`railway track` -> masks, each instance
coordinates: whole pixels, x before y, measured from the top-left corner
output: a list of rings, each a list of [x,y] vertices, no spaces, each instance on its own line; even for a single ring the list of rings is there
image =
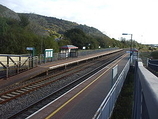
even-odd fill
[[[71,73],[75,73],[78,72],[82,70],[88,66],[90,66],[90,64],[89,64],[85,66],[81,66],[83,67],[77,70],[75,70],[76,68],[77,67],[70,69],[72,70],[69,70],[62,72],[63,73],[61,77],[61,73],[55,74],[56,75],[52,75],[45,78],[42,78],[38,80],[20,87],[16,88],[13,89],[0,94],[0,104],[3,104],[9,101],[21,96],[31,92],[38,89],[39,88],[41,88],[50,84],[50,83],[54,83],[64,78],[64,77],[68,77],[69,76],[73,74]],[[77,69],[79,67],[78,65]],[[75,71],[73,71],[74,69]]]
[[[21,117],[23,118],[27,117],[30,113],[26,116],[26,115],[26,111],[28,113],[28,111],[32,113],[46,104],[55,99],[73,87],[81,82],[86,78],[93,74],[100,69],[104,67],[110,62],[122,55],[120,52],[119,53],[115,53],[111,55],[109,55],[107,60],[107,57],[103,57],[91,62],[84,63],[64,71],[52,75],[46,76],[39,78],[33,79],[36,81],[28,82],[30,83],[18,87],[4,92],[0,94],[0,104],[3,105],[4,105],[18,98],[28,94],[28,96],[31,92],[36,91],[44,87],[46,87],[49,85],[53,85],[54,87],[53,91],[48,95],[43,97],[32,104],[30,104],[24,108],[15,113],[8,117],[12,118],[16,118],[19,117],[19,114],[22,115]],[[68,81],[68,80],[65,78],[70,77],[75,74],[79,75],[81,71],[84,72],[88,72],[83,75],[77,76],[81,78],[74,78]],[[96,68],[92,67],[95,65]],[[96,64],[100,64],[98,65],[96,67]],[[30,111],[30,110],[34,110],[34,111]],[[24,112],[25,114],[21,113]],[[109,56],[111,57],[110,59]],[[62,81],[62,86],[61,84]],[[86,70],[88,71],[85,71]],[[48,99],[45,99],[46,98]]]

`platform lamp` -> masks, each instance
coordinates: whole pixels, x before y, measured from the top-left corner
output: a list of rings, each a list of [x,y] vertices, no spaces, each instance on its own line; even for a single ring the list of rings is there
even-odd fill
[[[131,35],[131,41],[130,52],[130,56],[131,56],[133,52],[132,49],[132,38],[133,34],[123,33],[121,34],[124,35]]]

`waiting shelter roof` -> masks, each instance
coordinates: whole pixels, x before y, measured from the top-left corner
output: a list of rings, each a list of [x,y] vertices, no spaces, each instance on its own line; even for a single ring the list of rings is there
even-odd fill
[[[79,48],[73,45],[64,45],[66,46],[62,46],[61,49],[77,49]]]

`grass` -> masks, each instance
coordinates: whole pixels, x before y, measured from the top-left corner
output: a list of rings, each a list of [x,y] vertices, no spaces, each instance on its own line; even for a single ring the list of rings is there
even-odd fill
[[[139,54],[139,58],[141,58],[144,65],[145,67],[147,63],[147,58],[150,58],[151,56],[151,52],[140,52]]]
[[[130,119],[132,118],[132,114],[133,100],[133,95],[134,79],[134,74],[133,69],[129,69],[131,70],[129,71],[124,84],[120,94],[117,100],[113,113],[110,119]]]
[[[122,89],[118,98],[115,106],[111,117],[110,119],[132,119],[132,113],[133,103],[133,99],[134,83],[134,69],[130,68],[130,71],[129,71],[124,84]],[[151,51],[147,50],[149,51],[143,51],[139,52],[139,58],[141,58],[144,65],[145,67],[147,62],[147,58],[151,58]]]

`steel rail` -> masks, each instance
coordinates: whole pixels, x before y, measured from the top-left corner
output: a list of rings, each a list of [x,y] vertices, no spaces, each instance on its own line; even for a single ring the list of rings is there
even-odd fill
[[[106,66],[113,61],[117,59],[121,56],[123,55],[121,53],[120,55],[116,55],[118,56],[112,59],[107,62],[106,62],[100,66],[87,73],[81,77],[75,80],[74,80],[66,85],[60,88],[54,92],[51,92],[53,93],[49,95],[36,102],[32,105],[30,105],[25,109],[18,112],[18,113],[11,117],[12,118],[18,117],[16,116],[20,114],[22,114],[20,113],[27,111],[25,110],[30,110],[30,108],[34,108],[32,107],[36,106],[38,107],[37,105],[39,104],[43,104],[46,105],[48,103],[50,103],[46,101],[46,104],[45,101],[46,100],[48,100],[46,99],[53,101],[51,100],[55,99],[66,92],[72,88],[86,79],[92,75],[99,70],[100,70]],[[44,105],[40,106],[39,107],[43,107],[43,106]]]

